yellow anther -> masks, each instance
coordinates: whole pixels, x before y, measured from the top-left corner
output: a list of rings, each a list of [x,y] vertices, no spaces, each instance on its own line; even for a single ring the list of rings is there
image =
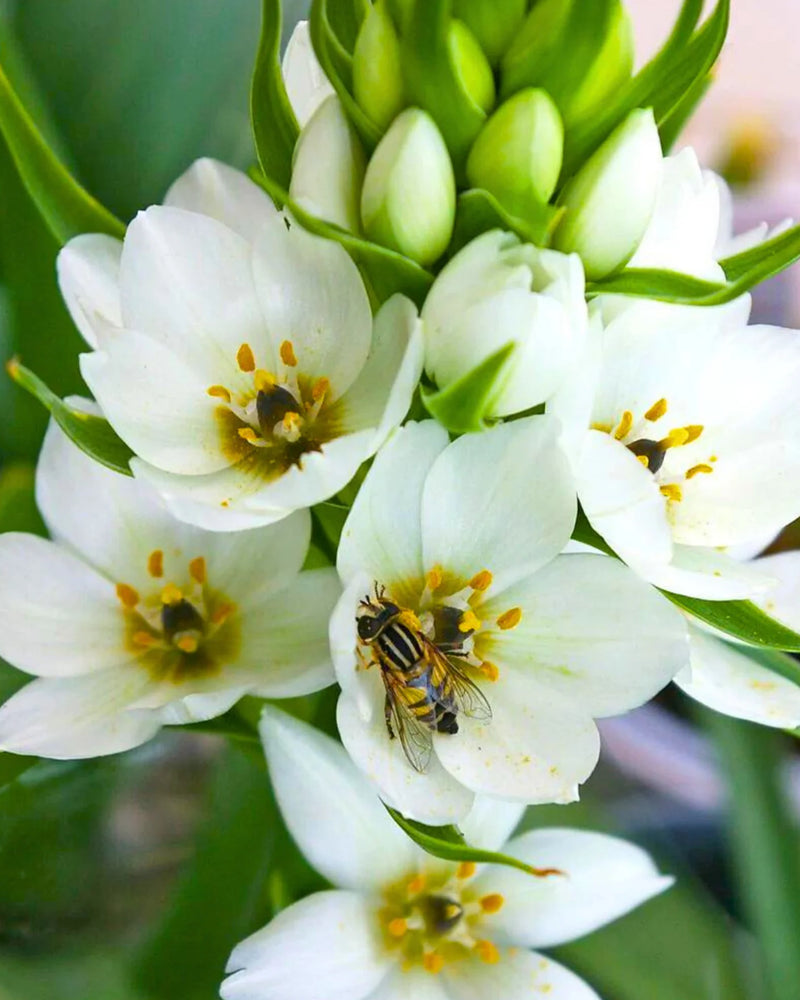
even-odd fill
[[[405,625],[415,631],[422,631],[422,626],[420,620],[416,613],[409,609],[403,609],[397,619],[398,622]]]
[[[437,974],[442,970],[444,963],[443,957],[438,952],[426,952],[423,957],[423,966],[426,971],[433,974]]]
[[[163,550],[155,550],[149,554],[147,567],[149,575],[155,578],[159,578],[163,576]]]
[[[645,418],[649,421],[654,422],[661,418],[667,411],[668,407],[666,398],[661,398],[648,409],[645,413]]]
[[[474,949],[480,960],[487,964],[497,964],[500,960],[500,952],[493,942],[486,940],[481,940],[475,943]]]
[[[254,374],[254,382],[256,390],[260,392],[269,392],[276,384],[276,380],[274,376],[268,372],[262,369],[257,369]]]
[[[493,581],[493,576],[491,572],[486,569],[479,571],[470,581],[468,585],[472,590],[480,592],[486,591],[491,585]]]
[[[200,556],[191,560],[189,564],[189,572],[192,578],[198,583],[202,585],[206,582],[206,565],[204,557]]]
[[[684,446],[689,440],[689,431],[685,428],[675,428],[669,432],[667,436],[658,443],[665,450],[670,448]]]
[[[499,616],[496,621],[497,626],[502,630],[509,630],[515,628],[521,620],[522,616],[522,611],[519,607],[515,607],[508,610]]]
[[[458,631],[465,633],[478,630],[481,626],[481,622],[471,609],[467,609],[462,615],[458,627]]]
[[[171,583],[164,587],[161,593],[161,600],[164,605],[174,605],[180,603],[183,599],[182,591],[176,586]]]
[[[116,584],[116,594],[121,603],[126,607],[131,609],[136,607],[139,602],[139,594],[134,588],[127,584],[123,583]]]
[[[451,921],[461,916],[463,909],[458,903],[449,903],[444,908],[443,915],[446,921]]]
[[[434,591],[438,589],[442,585],[443,579],[443,571],[440,565],[437,564],[429,570],[426,576],[426,585],[429,590]]]
[[[479,901],[482,910],[488,914],[493,914],[499,911],[504,904],[504,897],[498,893],[493,893],[482,897]]]
[[[419,874],[410,880],[407,886],[407,893],[411,896],[416,895],[423,891],[427,882],[426,878],[423,874]]]
[[[709,474],[713,472],[713,469],[711,465],[700,463],[687,470],[686,475],[686,480],[690,479],[699,474]]]
[[[228,603],[221,603],[213,612],[210,619],[213,625],[221,625],[232,614],[235,609],[235,605]]]
[[[228,389],[221,385],[212,385],[207,390],[207,394],[212,397],[219,398],[230,404],[231,399],[231,395]]]
[[[290,432],[301,427],[301,418],[299,414],[293,411],[288,412],[286,412],[282,420],[282,425],[285,431]]]
[[[407,921],[403,918],[398,917],[393,919],[388,923],[387,928],[390,934],[394,937],[401,938],[407,933],[408,928]]]
[[[614,433],[614,439],[621,440],[627,436],[631,429],[633,424],[633,415],[631,411],[626,410],[623,413],[619,423]]]
[[[477,669],[491,682],[497,681],[499,674],[499,669],[495,664],[489,661],[483,661]]]
[[[137,631],[132,637],[133,644],[143,648],[149,648],[158,643],[158,639],[150,633],[142,631]]]
[[[660,492],[666,497],[668,501],[680,502],[682,499],[682,491],[679,485],[674,483],[672,484],[667,484],[660,486]]]
[[[246,372],[253,372],[256,366],[253,352],[249,344],[243,343],[239,348],[236,355],[237,363],[241,371]]]
[[[183,653],[191,654],[197,651],[199,644],[199,640],[193,636],[186,635],[179,638],[175,644]]]
[[[279,349],[280,359],[286,366],[294,367],[298,364],[292,342],[288,340],[284,340],[281,344]]]
[[[250,427],[242,427],[238,429],[238,435],[247,442],[253,444],[261,439],[254,429]]]
[[[468,879],[474,876],[477,869],[475,862],[469,861],[464,861],[459,864],[456,874],[458,879]]]
[[[315,402],[317,402],[325,396],[330,389],[330,383],[328,379],[324,377],[319,377],[314,383],[312,389],[312,397]]]
[[[699,438],[703,432],[704,428],[704,425],[688,425],[683,428],[687,434],[686,443],[691,443]]]
[[[645,455],[637,455],[636,458],[645,468],[649,468],[649,458]]]

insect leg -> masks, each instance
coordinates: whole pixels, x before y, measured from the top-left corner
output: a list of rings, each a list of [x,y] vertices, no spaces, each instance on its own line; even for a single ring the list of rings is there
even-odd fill
[[[388,692],[386,693],[384,707],[384,716],[387,729],[390,739],[395,739],[395,734],[392,725],[392,702]]]

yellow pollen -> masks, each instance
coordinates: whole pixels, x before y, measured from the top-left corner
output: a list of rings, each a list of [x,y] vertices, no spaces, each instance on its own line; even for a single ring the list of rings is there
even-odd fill
[[[633,424],[633,415],[631,411],[625,410],[614,433],[615,439],[620,440],[627,436],[631,429]]]
[[[200,556],[191,560],[189,564],[189,572],[192,578],[198,583],[202,585],[206,582],[206,565],[204,557]]]
[[[667,411],[668,406],[666,398],[661,398],[648,409],[645,413],[645,418],[649,421],[654,422],[661,418]]]
[[[231,399],[231,394],[223,385],[212,385],[207,390],[207,394],[212,397],[223,399],[225,402],[230,403]]]
[[[407,886],[407,893],[410,895],[416,895],[424,890],[426,883],[426,879],[424,875],[420,874],[411,879]]]
[[[391,920],[388,924],[388,932],[394,937],[401,938],[406,934],[408,927],[406,920],[398,917]]]
[[[315,382],[312,388],[312,399],[316,402],[323,398],[327,394],[330,389],[330,383],[328,379],[324,377],[320,377]]]
[[[118,598],[123,605],[128,608],[135,608],[139,601],[139,594],[134,588],[127,584],[123,583],[116,584],[116,593]]]
[[[169,584],[161,591],[161,600],[164,605],[174,605],[179,603],[183,598],[182,592],[178,587],[173,584]]]
[[[645,468],[649,468],[649,458],[645,455],[637,455],[636,458]]]
[[[211,616],[211,622],[215,625],[221,625],[232,614],[235,609],[234,605],[229,603],[221,603],[214,611]]]
[[[493,914],[499,911],[504,904],[504,898],[501,894],[493,893],[482,897],[479,902],[482,910],[488,914]]]
[[[685,445],[689,440],[689,431],[685,428],[675,428],[669,432],[667,436],[658,443],[664,450]]]
[[[443,572],[441,566],[435,565],[426,575],[426,585],[429,590],[434,591],[442,585],[443,579]]]
[[[481,961],[487,964],[497,964],[500,960],[500,952],[493,942],[486,940],[481,940],[475,943],[475,951]]]
[[[518,607],[510,609],[499,616],[496,621],[497,626],[502,630],[509,630],[515,628],[521,620],[522,616],[522,610]]]
[[[148,556],[148,572],[151,577],[158,578],[163,576],[163,550],[155,550]]]
[[[249,344],[243,343],[239,348],[236,355],[237,363],[241,371],[246,372],[253,372],[256,366],[253,352]]]
[[[269,392],[276,385],[276,381],[275,377],[265,370],[259,369],[254,372],[254,382],[256,390],[260,392]]]
[[[491,585],[493,581],[493,576],[491,572],[486,569],[479,571],[470,581],[468,585],[472,590],[480,592],[486,591]]]
[[[666,497],[668,501],[680,502],[682,499],[682,492],[680,486],[677,484],[666,484],[659,487],[661,493]]]
[[[192,636],[182,636],[177,640],[176,645],[182,652],[189,654],[196,652],[199,645],[198,639]]]
[[[242,427],[238,429],[238,435],[247,442],[252,444],[261,439],[253,428],[249,427]]]
[[[699,438],[703,432],[704,428],[704,425],[687,425],[684,429],[687,433],[686,443],[691,443]]]
[[[491,682],[496,682],[499,676],[499,669],[495,664],[489,661],[483,661],[477,669]]]
[[[709,474],[713,472],[713,469],[711,465],[701,463],[690,468],[686,473],[686,479],[690,479],[699,474]]]
[[[459,864],[456,874],[457,878],[462,879],[468,879],[474,876],[476,870],[476,866],[475,862],[470,861],[466,861]]]
[[[281,344],[279,350],[281,360],[286,366],[294,367],[298,364],[292,342],[288,340],[284,340]]]
[[[132,640],[134,644],[143,648],[148,648],[158,643],[158,639],[150,633],[142,631],[134,633]]]
[[[708,462],[715,463],[718,461],[718,456],[714,455],[711,455]]]
[[[444,963],[443,957],[438,952],[428,952],[423,957],[423,966],[426,971],[433,974],[437,974],[442,970]]]
[[[464,633],[478,630],[481,626],[481,622],[471,609],[467,609],[462,615],[461,619],[458,626],[459,631]]]
[[[444,916],[447,921],[453,920],[461,915],[462,911],[462,907],[455,903],[450,903],[444,907]]]

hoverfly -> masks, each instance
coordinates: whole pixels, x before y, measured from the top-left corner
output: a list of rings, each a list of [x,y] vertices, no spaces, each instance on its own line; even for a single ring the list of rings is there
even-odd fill
[[[449,657],[460,655],[456,643],[447,643],[447,654],[424,635],[413,615],[384,596],[384,590],[377,591],[374,601],[368,595],[360,604],[362,611],[356,618],[359,639],[372,648],[374,660],[379,665],[385,689],[385,719],[390,738],[398,737],[409,762],[420,774],[426,770],[432,753],[431,734],[435,732],[453,734],[458,732],[458,714],[487,721],[492,716],[490,705],[480,690]]]

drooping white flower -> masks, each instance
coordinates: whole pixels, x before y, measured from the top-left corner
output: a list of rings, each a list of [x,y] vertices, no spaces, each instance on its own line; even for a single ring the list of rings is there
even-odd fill
[[[417,1000],[475,1000],[494,996],[505,999],[545,995],[554,1000],[598,1000],[596,993],[576,975],[532,949],[562,944],[608,923],[668,888],[672,880],[659,874],[649,857],[639,848],[609,836],[567,829],[537,829],[507,841],[521,817],[522,806],[495,799],[479,799],[462,826],[470,844],[504,852],[536,866],[555,868],[564,874],[540,878],[495,865],[444,862],[422,852],[394,825],[369,786],[337,743],[310,727],[270,707],[262,718],[261,731],[276,793],[286,824],[305,857],[334,887],[298,901],[236,947],[227,963],[230,974],[220,989],[224,1000]]]
[[[383,447],[363,484],[343,530],[337,565],[345,590],[331,621],[331,645],[341,693],[337,717],[342,740],[358,766],[375,782],[385,800],[405,814],[426,822],[445,823],[464,817],[478,791],[529,802],[570,801],[595,766],[600,742],[593,719],[626,711],[653,696],[687,661],[686,627],[679,613],[617,561],[589,556],[558,556],[570,535],[575,515],[575,493],[565,460],[556,444],[557,426],[547,418],[533,416],[449,443],[445,431],[433,422],[406,425]],[[405,632],[381,658],[359,620],[387,606],[394,604]],[[410,695],[375,660],[413,661],[419,648],[439,664],[436,674],[421,672]],[[461,680],[454,697],[444,683],[455,672]],[[417,723],[403,705],[418,705]],[[399,697],[398,713],[385,714]]]
[[[310,235],[275,210],[267,196],[243,174],[206,159],[195,164],[170,190],[165,206],[150,207],[129,225],[124,244],[102,235],[80,236],[66,245],[59,258],[59,281],[74,319],[95,351],[82,357],[82,373],[113,427],[137,454],[133,473],[154,485],[177,517],[210,530],[232,530],[270,523],[331,496],[344,486],[405,414],[422,368],[422,339],[414,306],[400,295],[386,302],[373,322],[366,290],[355,266],[340,245]]]
[[[333,568],[300,572],[310,540],[309,512],[297,512],[277,525],[226,536],[191,527],[174,520],[147,485],[105,469],[78,450],[55,425],[50,425],[37,471],[37,501],[54,541],[18,532],[0,535],[0,656],[36,678],[0,707],[0,749],[57,758],[81,758],[118,752],[144,743],[164,725],[194,722],[221,715],[247,692],[266,697],[291,697],[316,691],[333,682],[325,623],[341,590]]]
[[[422,310],[426,371],[440,389],[452,384],[510,342],[517,345],[486,417],[505,416],[531,408],[545,401],[556,391],[585,345],[587,325],[583,268],[577,253],[568,255],[522,243],[513,234],[495,230],[475,238],[444,267],[431,288]]]

